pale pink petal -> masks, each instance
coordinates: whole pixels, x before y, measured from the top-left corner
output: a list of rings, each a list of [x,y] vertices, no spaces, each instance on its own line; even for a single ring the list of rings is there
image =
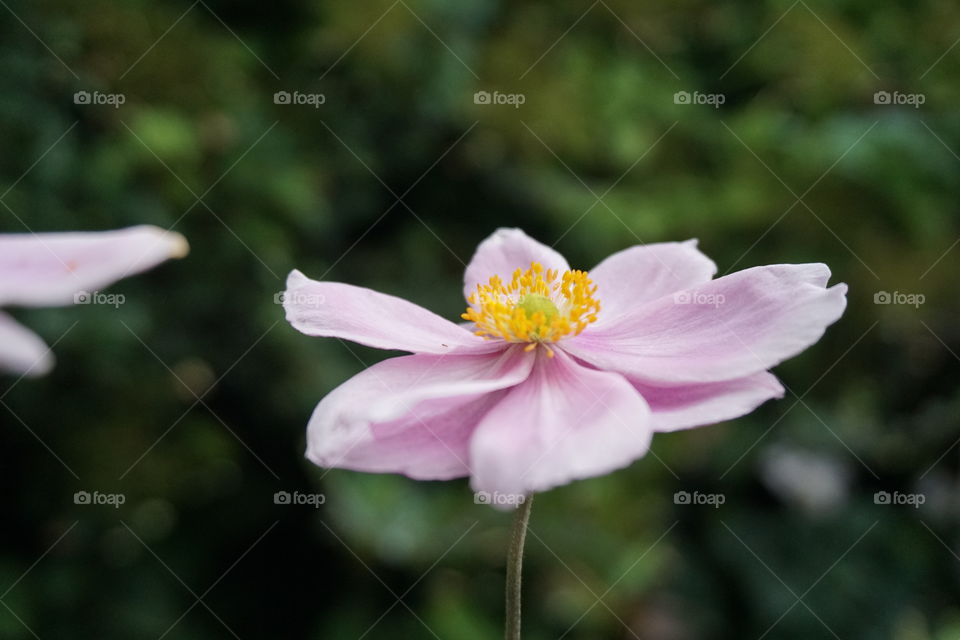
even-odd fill
[[[683,242],[663,243],[635,246],[611,255],[589,271],[589,276],[598,288],[597,298],[601,301],[601,312],[594,327],[601,327],[625,313],[636,309],[645,303],[675,292],[709,282],[717,271],[715,263],[698,250],[696,239]]]
[[[746,415],[768,400],[783,397],[784,389],[775,376],[765,371],[747,377],[726,381],[665,387],[658,387],[634,382],[634,386],[651,407],[653,429],[658,432],[666,432],[713,424]]]
[[[539,262],[546,270],[555,269],[561,272],[568,270],[569,266],[563,256],[551,248],[529,237],[520,229],[500,228],[480,244],[465,271],[464,295],[467,299],[476,289],[477,284],[486,284],[492,276],[497,275],[508,281],[517,268],[528,269],[532,262]]]
[[[294,328],[310,336],[336,337],[378,348],[429,354],[445,354],[457,351],[492,352],[502,348],[502,343],[484,340],[462,327],[404,299],[343,283],[314,281],[295,270],[289,275],[283,301],[287,319]]]
[[[19,375],[36,376],[44,375],[52,369],[54,362],[53,356],[46,344],[35,334],[18,323],[8,315],[0,313],[0,371]]]
[[[547,359],[541,349],[534,370],[526,381],[507,392],[505,396],[480,422],[470,444],[470,463],[472,470],[472,485],[475,490],[515,495],[544,490],[578,479],[601,475],[625,466],[646,453],[651,438],[650,409],[638,392],[619,374],[586,368],[558,350],[554,358]]]
[[[47,233],[35,234],[0,234],[0,305],[55,306],[73,303],[77,294],[99,290],[124,277],[144,271],[168,259],[182,257],[189,251],[186,241],[180,234],[149,226],[139,226],[126,229],[102,232]]]
[[[534,356],[517,346],[495,354],[473,355],[413,355],[388,359],[361,372],[326,396],[316,408],[308,427],[308,458],[320,466],[371,472],[401,473],[417,479],[446,479],[468,475],[468,442],[479,420],[499,399],[505,389],[520,383],[530,374]]]
[[[826,328],[841,316],[846,305],[846,284],[824,288],[831,271],[823,264],[759,266],[732,274],[703,285],[654,300],[598,329],[589,327],[581,336],[562,342],[566,351],[598,368],[622,372],[633,379],[656,385],[727,380],[745,377],[765,370],[799,353],[819,340]]]

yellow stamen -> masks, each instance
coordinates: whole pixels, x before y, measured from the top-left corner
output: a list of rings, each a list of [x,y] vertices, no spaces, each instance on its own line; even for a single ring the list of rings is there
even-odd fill
[[[526,271],[519,268],[512,274],[510,282],[506,283],[497,275],[492,276],[487,284],[478,284],[476,291],[467,298],[470,305],[461,317],[476,324],[476,334],[487,339],[501,339],[511,342],[528,342],[525,351],[531,351],[540,343],[555,342],[570,334],[577,335],[598,318],[600,303],[595,296],[597,289],[585,271],[573,270],[560,274],[557,270],[545,270],[541,264],[534,262]],[[554,351],[546,346],[547,357],[553,357]]]

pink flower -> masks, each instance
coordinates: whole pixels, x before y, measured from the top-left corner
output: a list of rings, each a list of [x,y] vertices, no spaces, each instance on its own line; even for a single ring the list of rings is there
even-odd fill
[[[824,264],[774,265],[749,269],[713,280],[717,266],[697,249],[696,241],[635,246],[608,257],[588,273],[572,270],[561,255],[516,229],[500,229],[480,245],[465,272],[466,325],[457,325],[405,300],[348,284],[312,281],[296,270],[290,274],[285,297],[286,320],[307,335],[336,337],[378,348],[413,352],[369,367],[331,392],[318,405],[308,425],[308,458],[318,465],[370,472],[400,473],[416,479],[447,479],[470,476],[474,490],[514,495],[540,491],[624,467],[646,453],[653,433],[696,427],[742,416],[785,391],[768,369],[813,345],[846,308],[846,284],[825,288],[831,272]]]
[[[82,297],[125,277],[148,269],[165,260],[186,255],[188,248],[186,240],[179,234],[148,226],[139,226],[121,230],[102,232],[0,234],[0,306],[61,306],[85,301]],[[38,336],[13,320],[9,315],[0,313],[0,370],[27,375],[43,375],[52,368],[54,361],[49,349]]]

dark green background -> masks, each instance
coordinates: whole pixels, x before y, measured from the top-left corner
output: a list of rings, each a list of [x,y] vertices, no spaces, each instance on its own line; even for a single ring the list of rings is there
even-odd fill
[[[501,632],[502,562],[510,516],[475,504],[466,482],[430,483],[313,468],[302,457],[307,416],[325,392],[385,354],[337,341],[307,338],[288,327],[274,298],[290,268],[403,296],[454,319],[462,310],[460,275],[475,246],[498,226],[517,226],[558,249],[582,269],[632,244],[696,237],[723,272],[769,263],[823,261],[850,287],[848,311],[819,344],[776,370],[791,393],[732,423],[655,438],[653,453],[626,470],[542,494],[534,510],[525,581],[527,638],[718,638],[951,640],[960,636],[958,532],[958,295],[960,171],[960,6],[946,1],[599,2],[398,2],[2,0],[0,14],[0,229],[7,232],[108,229],[143,223],[178,229],[191,240],[191,256],[114,286],[127,304],[15,312],[55,347],[59,366],[44,380],[2,380],[0,479],[4,488],[0,554],[0,638],[230,638],[308,638],[496,638]],[[273,504],[276,490],[324,493],[320,510]],[[121,509],[74,505],[76,490],[124,493]],[[720,509],[674,505],[677,490],[724,494]],[[922,509],[874,504],[878,490],[924,494]],[[478,90],[525,94],[521,108],[473,104]],[[276,91],[325,94],[321,108],[273,104]],[[874,104],[879,90],[924,94],[921,108]],[[123,93],[123,107],[76,105],[76,91]],[[724,94],[723,107],[674,104],[677,91]],[[764,468],[805,460],[788,489],[771,482]],[[924,294],[922,307],[873,304],[880,291]],[[799,498],[831,478],[840,484],[831,507]]]

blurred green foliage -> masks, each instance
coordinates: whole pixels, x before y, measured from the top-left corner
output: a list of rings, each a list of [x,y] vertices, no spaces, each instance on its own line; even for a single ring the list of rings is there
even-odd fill
[[[460,275],[476,244],[498,226],[519,226],[587,268],[612,252],[637,243],[696,237],[724,272],[766,263],[824,261],[850,289],[849,311],[818,345],[776,371],[792,393],[733,423],[657,437],[651,455],[623,471],[539,496],[528,546],[525,621],[528,638],[827,638],[946,640],[960,635],[957,475],[959,331],[956,321],[960,183],[959,6],[948,2],[630,2],[299,2],[6,0],[0,8],[0,229],[6,232],[107,229],[146,223],[179,229],[193,244],[190,258],[116,285],[126,305],[15,312],[55,347],[60,364],[46,380],[4,380],[0,413],[0,478],[6,486],[0,562],[0,638],[222,638],[493,638],[501,634],[503,559],[509,516],[474,503],[466,482],[430,483],[313,468],[301,458],[311,408],[327,391],[385,354],[337,341],[310,339],[288,328],[274,299],[290,269],[402,295],[453,319],[462,311]],[[280,490],[325,493],[320,509],[274,505],[273,493]],[[720,509],[675,505],[672,494],[682,490],[725,494]],[[78,490],[125,493],[120,509],[74,505]],[[921,509],[874,504],[880,490],[924,494]],[[522,106],[474,104],[474,91],[524,94]],[[875,305],[880,291],[924,294],[924,306]],[[121,107],[74,103],[77,91],[124,94]],[[921,107],[875,104],[876,91],[924,95]],[[321,106],[274,104],[279,91],[324,95]],[[674,93],[723,94],[721,107],[675,103]]]

